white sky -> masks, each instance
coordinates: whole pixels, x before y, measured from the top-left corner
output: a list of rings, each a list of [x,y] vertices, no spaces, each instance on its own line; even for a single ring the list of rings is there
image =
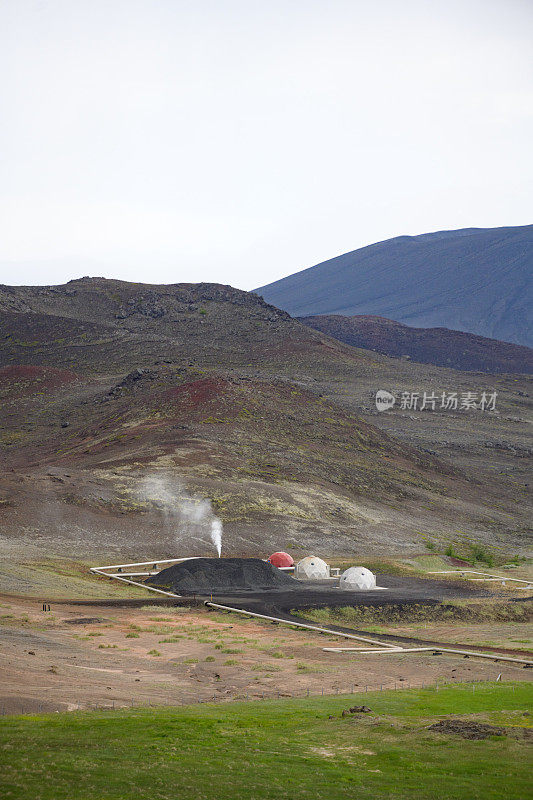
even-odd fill
[[[474,226],[518,225],[532,223],[533,61],[533,2],[527,0],[87,0],[0,0],[0,282],[11,284],[55,284],[87,274],[150,282],[214,281],[250,289],[346,251],[397,235]]]

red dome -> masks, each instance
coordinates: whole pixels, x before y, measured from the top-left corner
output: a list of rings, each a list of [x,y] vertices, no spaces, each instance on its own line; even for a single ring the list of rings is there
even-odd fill
[[[274,566],[279,568],[282,567],[290,567],[294,566],[294,560],[290,555],[285,552],[276,552],[269,557],[269,562]]]

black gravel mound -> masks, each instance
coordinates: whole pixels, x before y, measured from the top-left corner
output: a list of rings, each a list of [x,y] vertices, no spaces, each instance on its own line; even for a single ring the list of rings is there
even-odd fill
[[[466,739],[477,740],[487,739],[488,737],[493,735],[502,736],[506,733],[505,728],[490,725],[471,721],[454,719],[443,720],[429,726],[428,730],[446,734],[456,734]]]
[[[198,558],[185,561],[172,566],[147,579],[146,583],[164,587],[177,592],[212,593],[227,593],[233,590],[286,590],[299,587],[298,582],[287,574],[268,563],[256,558]]]

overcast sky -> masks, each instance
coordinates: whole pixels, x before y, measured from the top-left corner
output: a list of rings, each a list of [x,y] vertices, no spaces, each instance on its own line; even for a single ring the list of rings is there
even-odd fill
[[[518,225],[532,223],[533,78],[532,74],[533,2],[528,0],[137,0],[0,0],[0,282],[11,284],[55,284],[88,274],[149,282],[214,281],[250,289],[339,254],[396,235],[475,226]]]

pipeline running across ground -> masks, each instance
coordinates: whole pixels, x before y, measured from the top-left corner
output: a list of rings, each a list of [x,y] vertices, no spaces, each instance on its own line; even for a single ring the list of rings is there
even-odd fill
[[[377,646],[370,650],[361,648],[323,647],[324,651],[337,653],[348,652],[361,655],[376,654],[406,654],[414,652],[431,652],[435,654],[448,653],[470,657],[476,657],[494,660],[496,662],[503,661],[521,664],[527,667],[533,667],[533,658],[527,659],[522,659],[494,653],[486,653],[438,645],[406,648],[386,642],[357,635],[353,633],[325,628],[309,624],[267,615],[209,601],[205,601],[206,606],[229,612],[238,613],[266,620],[275,623],[279,623],[323,633],[361,641]]]

